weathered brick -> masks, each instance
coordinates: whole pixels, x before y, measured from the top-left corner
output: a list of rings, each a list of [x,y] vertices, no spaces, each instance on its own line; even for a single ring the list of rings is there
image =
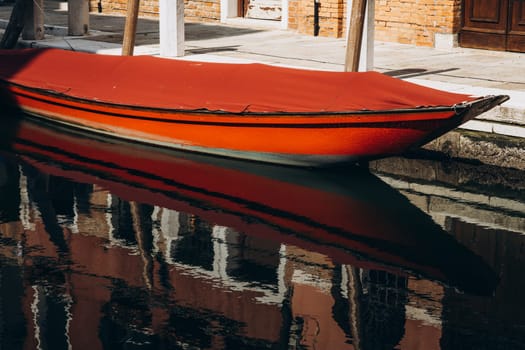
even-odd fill
[[[391,41],[426,46],[433,46],[434,33],[458,33],[460,26],[461,0],[376,0],[375,7],[375,39],[385,41]],[[319,22],[320,28],[319,35],[326,36],[340,37],[345,33],[347,0],[322,0],[319,10]],[[288,9],[289,15],[288,27],[301,33],[308,34],[313,34],[314,0],[290,0]],[[187,21],[204,22],[215,22],[220,20],[220,0],[185,0],[185,17]],[[90,0],[90,10],[97,13],[100,3],[103,13],[125,15],[128,0]],[[158,0],[141,0],[139,16],[158,17]]]

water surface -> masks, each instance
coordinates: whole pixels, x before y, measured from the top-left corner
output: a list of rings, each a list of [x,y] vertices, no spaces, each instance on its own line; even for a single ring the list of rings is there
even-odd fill
[[[25,120],[3,128],[4,145],[0,157],[0,345],[6,349],[426,349],[525,349],[524,257],[525,207],[522,173],[457,162],[428,159],[393,159],[372,163],[370,171],[358,168],[316,171],[225,160],[156,149],[119,141],[103,139]]]

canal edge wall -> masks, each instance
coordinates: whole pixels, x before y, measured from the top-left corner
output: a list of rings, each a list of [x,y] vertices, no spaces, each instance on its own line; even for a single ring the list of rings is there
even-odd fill
[[[497,95],[508,95],[510,100],[451,131],[437,139],[423,146],[426,149],[439,152],[448,157],[477,161],[488,165],[525,170],[525,91],[508,90],[482,87],[477,87],[423,79],[406,79],[417,84],[442,90],[478,96]]]

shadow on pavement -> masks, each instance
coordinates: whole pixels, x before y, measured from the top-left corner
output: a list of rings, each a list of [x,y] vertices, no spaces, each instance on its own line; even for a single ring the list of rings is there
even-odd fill
[[[231,46],[220,46],[216,47],[202,48],[188,49],[187,48],[186,53],[196,54],[194,55],[201,54],[205,54],[221,52],[228,52],[237,51],[239,46],[240,45],[235,45]]]
[[[388,71],[384,71],[383,74],[390,76],[404,79],[426,75],[432,75],[439,74],[447,72],[459,70],[459,68],[452,68],[437,70],[430,70],[418,68],[404,68],[406,69],[392,70]]]

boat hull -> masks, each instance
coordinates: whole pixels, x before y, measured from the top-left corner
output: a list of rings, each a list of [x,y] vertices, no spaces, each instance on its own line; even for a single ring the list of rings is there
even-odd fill
[[[69,126],[124,139],[182,150],[250,160],[300,166],[327,166],[397,155],[419,146],[455,128],[480,113],[479,106],[483,105],[482,110],[488,110],[501,102],[502,96],[491,96],[454,108],[426,108],[396,111],[302,114],[298,113],[264,114],[236,114],[201,112],[191,112],[126,106],[88,101],[17,86],[9,86],[9,90],[19,107],[25,112],[33,116]]]
[[[144,143],[183,150],[244,159],[300,166],[324,166],[397,155],[427,142],[506,100],[507,96],[492,96],[481,98],[447,92],[416,85],[375,72],[352,73],[303,70],[255,64],[251,65],[205,63],[140,56],[130,57],[91,54],[52,49],[28,49],[24,50],[0,50],[0,96],[9,103],[34,116],[85,130]]]

